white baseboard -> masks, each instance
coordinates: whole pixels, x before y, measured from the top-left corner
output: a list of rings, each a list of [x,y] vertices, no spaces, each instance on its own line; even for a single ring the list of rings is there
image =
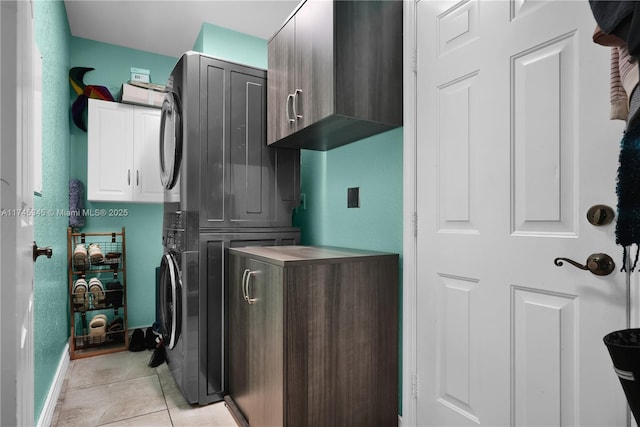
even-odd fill
[[[52,420],[54,413],[70,363],[69,350],[69,345],[68,342],[65,346],[61,355],[59,364],[52,384],[50,388],[44,405],[39,417],[37,424],[38,427],[47,427],[51,425]]]

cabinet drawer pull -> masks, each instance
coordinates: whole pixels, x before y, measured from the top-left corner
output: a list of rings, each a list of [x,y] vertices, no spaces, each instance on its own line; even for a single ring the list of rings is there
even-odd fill
[[[289,123],[294,123],[296,118],[292,118],[290,105],[291,106],[293,104],[294,94],[290,94],[287,96],[286,105],[286,111],[287,119]]]
[[[293,103],[292,101],[293,107],[293,112],[295,119],[296,120],[301,119],[303,116],[300,114],[298,114],[298,107],[297,109],[299,96],[300,93],[301,95],[302,91],[301,89],[296,89],[293,96]]]

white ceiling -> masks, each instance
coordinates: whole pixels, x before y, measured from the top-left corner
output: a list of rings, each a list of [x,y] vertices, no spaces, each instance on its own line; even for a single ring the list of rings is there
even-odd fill
[[[192,50],[204,22],[265,39],[270,38],[282,25],[300,0],[109,0],[64,0],[71,32],[75,36],[126,47],[174,57],[178,57],[185,51]]]

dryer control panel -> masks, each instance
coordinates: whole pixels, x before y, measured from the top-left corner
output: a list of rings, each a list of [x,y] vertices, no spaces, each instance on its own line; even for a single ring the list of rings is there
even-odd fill
[[[198,249],[198,213],[181,211],[169,212],[164,214],[163,225],[162,244],[167,249],[176,252],[181,252]]]

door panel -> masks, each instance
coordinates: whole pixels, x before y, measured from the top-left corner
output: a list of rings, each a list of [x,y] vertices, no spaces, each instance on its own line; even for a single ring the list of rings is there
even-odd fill
[[[294,94],[295,113],[299,116],[296,120],[296,129],[299,130],[326,117],[335,111],[334,98],[335,87],[334,76],[334,2],[322,1],[307,1],[297,12],[295,16],[295,56],[296,74],[295,87],[291,89]]]
[[[113,201],[132,200],[134,178],[135,172],[133,168],[133,149],[134,145],[133,132],[134,122],[130,106],[112,102],[89,99],[88,130],[88,183],[88,200]]]
[[[295,67],[294,55],[295,43],[295,18],[293,18],[280,30],[268,44],[268,64],[270,84],[268,86],[267,101],[270,114],[268,114],[267,141],[270,144],[283,138],[295,130],[295,119],[292,123],[289,120],[292,116],[289,94],[293,94],[295,83],[295,75],[293,71]]]
[[[249,333],[250,326],[249,319],[249,307],[244,298],[244,287],[245,271],[247,267],[247,259],[233,255],[229,259],[229,332],[233,339],[229,339],[229,393],[243,414],[246,419],[252,409],[252,392],[250,388],[249,355],[250,348]]]
[[[616,269],[611,275],[599,277],[565,264],[562,269],[554,265],[553,258],[566,256],[582,262],[592,253],[607,252],[620,264],[622,251],[614,244],[614,224],[597,228],[588,223],[585,215],[590,206],[601,203],[614,206],[618,146],[624,124],[609,121],[609,50],[590,41],[595,25],[587,2],[514,2],[473,0],[457,2],[417,2],[417,182],[418,237],[417,248],[417,371],[419,378],[417,425],[624,425],[626,421],[625,400],[601,337],[626,325],[626,277]]]
[[[274,170],[276,150],[267,148],[265,139],[266,115],[266,79],[231,71],[231,84],[230,133],[229,189],[225,189],[229,200],[228,220],[233,224],[240,224],[250,222],[268,224],[275,216],[276,184]]]
[[[248,422],[252,425],[279,425],[283,424],[284,404],[284,371],[283,312],[284,297],[282,268],[251,259],[231,255],[229,262],[230,274],[229,288],[230,310],[229,330],[233,337],[230,341],[229,354],[230,359],[229,386],[230,394]]]
[[[0,272],[2,339],[0,344],[2,367],[2,376],[0,380],[0,425],[32,425],[34,421],[34,361],[33,338],[33,300],[34,284],[32,250],[34,230],[33,199],[34,91],[34,57],[35,43],[33,31],[33,3],[29,1],[0,1],[0,24],[2,31],[0,74],[2,95],[0,99],[0,134],[2,142],[0,146],[0,206],[2,210],[0,217]],[[46,258],[41,258],[38,262],[47,262]]]
[[[577,131],[574,120],[578,118],[578,108],[576,88],[571,84],[578,65],[576,49],[579,43],[578,34],[573,32],[518,53],[512,57],[510,79],[515,84],[511,95],[513,132],[512,147],[512,174],[514,195],[511,208],[513,215],[512,232],[516,234],[549,233],[558,236],[564,234],[577,236],[577,225],[574,205],[577,199],[576,165]]]
[[[575,367],[579,365],[577,341],[578,321],[578,299],[576,295],[556,293],[545,293],[538,290],[513,287],[512,291],[513,323],[513,351],[512,358],[515,369],[512,382],[516,386],[512,399],[518,408],[515,412],[515,425],[578,425],[576,415],[573,409],[577,408],[578,377]],[[547,374],[540,375],[541,371]]]
[[[246,287],[248,297],[254,302],[249,306],[251,327],[250,336],[251,345],[250,349],[251,359],[250,372],[251,382],[256,392],[257,419],[249,419],[250,424],[269,426],[283,425],[284,415],[284,318],[284,301],[283,268],[255,260],[249,260],[248,267],[250,271]]]
[[[200,154],[203,164],[201,171],[201,200],[200,227],[204,227],[225,224],[225,198],[226,190],[225,185],[228,172],[225,154],[228,143],[228,132],[225,114],[227,103],[225,85],[226,72],[223,65],[209,58],[202,58],[201,62],[200,103],[202,107],[200,114]]]
[[[135,163],[135,182],[134,200],[139,201],[160,202],[163,200],[164,188],[162,185],[160,177],[160,156],[157,147],[160,136],[160,110],[134,107],[134,143],[135,151],[134,155]]]

